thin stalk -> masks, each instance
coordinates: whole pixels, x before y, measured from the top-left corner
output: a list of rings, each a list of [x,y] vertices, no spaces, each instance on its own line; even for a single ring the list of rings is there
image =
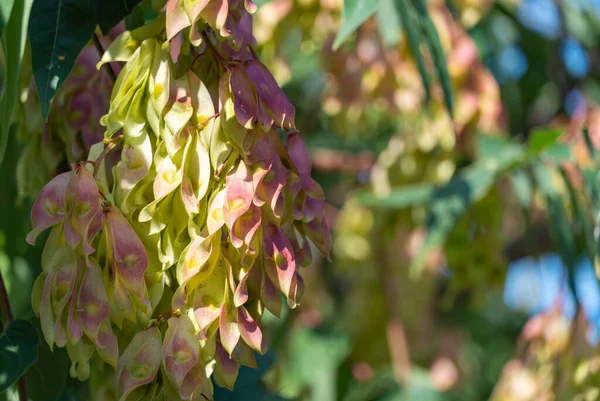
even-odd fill
[[[96,33],[95,35],[95,32],[92,38],[94,44],[100,56],[100,58],[102,58],[105,52],[105,51]],[[112,81],[114,84],[116,81],[117,77],[114,71],[110,65],[110,63],[105,63],[104,66]]]

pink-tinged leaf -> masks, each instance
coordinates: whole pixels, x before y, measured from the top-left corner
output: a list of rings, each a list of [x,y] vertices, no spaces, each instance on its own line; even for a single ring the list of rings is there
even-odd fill
[[[317,199],[325,199],[324,193],[321,186],[308,175],[300,174],[300,180],[302,187],[302,189],[306,192],[309,197]]]
[[[92,219],[88,228],[85,238],[84,243],[91,243],[95,237],[99,234],[102,229],[103,223],[103,215],[101,207],[97,211],[97,212]]]
[[[240,333],[242,338],[251,348],[260,353],[264,353],[265,349],[265,345],[263,340],[263,336],[259,326],[245,308],[242,306],[237,309],[238,313],[238,324]]]
[[[231,230],[237,219],[245,213],[251,206],[254,195],[254,189],[251,175],[245,163],[240,160],[234,171],[229,173],[226,178],[226,201],[224,207],[224,217],[227,227]]]
[[[296,220],[300,221],[304,220],[304,206],[306,199],[306,194],[304,191],[300,191],[294,200],[292,206],[292,216],[294,220]]]
[[[165,124],[171,134],[175,137],[181,132],[189,121],[193,114],[193,108],[189,90],[189,82],[185,76],[171,82],[170,95],[169,100],[173,102],[170,108],[164,117]],[[182,144],[175,142],[166,144],[170,155],[174,156],[173,152],[178,150]]]
[[[74,248],[82,241],[84,251],[87,255],[92,254],[95,250],[91,245],[88,234],[96,216],[101,209],[100,197],[96,181],[91,172],[81,164],[75,166],[74,171],[76,178],[76,192],[74,202],[69,210],[65,225],[65,236],[69,244]],[[73,234],[67,235],[72,232]]]
[[[182,172],[172,161],[168,154],[162,161],[157,171],[153,186],[154,198],[159,199],[163,198],[178,188],[182,181]]]
[[[194,325],[188,316],[184,315],[179,317],[171,317],[168,321],[168,325],[163,342],[162,351],[163,368],[167,376],[171,382],[176,388],[180,388],[186,376],[198,361],[199,355],[199,339],[196,335]]]
[[[275,316],[280,317],[282,306],[282,302],[281,297],[276,287],[273,283],[267,272],[263,272],[261,279],[261,300],[266,308]]]
[[[232,358],[240,364],[254,369],[258,367],[257,364],[254,350],[251,349],[247,344],[243,342],[239,342],[235,349],[233,353]]]
[[[252,60],[246,66],[246,72],[256,89],[258,95],[260,107],[259,111],[266,117],[280,127],[286,129],[295,130],[295,125],[294,121],[295,115],[295,109],[285,95],[268,69],[259,60]],[[265,126],[265,130],[270,128],[270,126]]]
[[[83,331],[80,323],[76,320],[75,315],[75,308],[76,302],[73,298],[69,304],[69,308],[67,320],[67,330],[68,340],[73,343],[79,341],[83,335]]]
[[[252,0],[244,0],[246,10],[251,14],[255,13],[257,11],[258,7]]]
[[[110,319],[106,318],[101,324],[96,337],[96,349],[98,353],[103,360],[114,368],[116,368],[119,355],[117,339],[111,327]]]
[[[144,385],[151,383],[155,378],[161,363],[161,335],[158,327],[152,327],[136,334],[121,356],[118,361],[116,374],[118,387],[120,394],[119,401],[124,401],[132,391]]]
[[[193,106],[196,119],[196,124],[202,125],[206,125],[208,118],[214,118],[215,112],[215,106],[209,91],[205,84],[200,80],[196,74],[189,70],[187,77],[188,77],[192,106]],[[199,5],[203,7],[202,3],[206,4],[210,0],[202,0],[198,1],[195,1],[195,8]]]
[[[225,24],[228,15],[229,7],[229,0],[211,0],[205,8],[201,13],[202,17],[214,28],[217,30],[221,30]]]
[[[256,205],[252,204],[246,213],[245,213],[237,219],[230,232],[231,242],[234,247],[239,249],[243,245],[250,246],[250,245],[256,234],[261,223],[261,211]]]
[[[197,276],[201,270],[207,269],[203,274],[205,280],[211,274],[214,267],[214,263],[208,263],[213,252],[218,252],[218,247],[220,238],[215,233],[206,237],[200,235],[195,238],[188,248],[182,263],[178,264],[177,273],[177,278],[180,285],[184,285],[193,277]]]
[[[233,297],[233,302],[235,307],[239,307],[244,304],[248,301],[248,290],[246,286],[246,283],[251,274],[253,270],[253,266],[248,269],[248,271],[244,272],[234,292]]]
[[[179,389],[179,394],[182,399],[187,400],[195,399],[201,400],[202,398],[198,397],[192,398],[196,395],[201,392],[204,385],[207,381],[206,372],[204,364],[201,358],[192,368],[189,372],[185,377]]]
[[[80,381],[84,381],[88,379],[90,374],[90,365],[89,361],[94,352],[94,346],[84,336],[78,343],[67,343],[66,346],[67,352],[72,362],[70,373],[71,377],[79,379]]]
[[[40,314],[40,306],[42,301],[42,297],[44,286],[45,281],[48,274],[46,272],[42,272],[37,278],[34,283],[31,296],[31,300],[32,308],[35,314],[38,318]]]
[[[299,305],[301,299],[304,292],[304,282],[300,274],[296,273],[292,282],[290,294],[287,301],[289,307],[293,309]]]
[[[288,153],[292,162],[300,174],[302,174],[310,176],[312,166],[310,156],[305,144],[301,137],[299,133],[290,133],[287,138],[287,147]]]
[[[118,183],[118,189],[115,195],[115,199],[117,203],[125,213],[130,213],[129,207],[127,203],[129,197],[135,187],[149,172],[153,157],[152,147],[149,136],[145,135],[142,141],[134,146],[127,143],[123,144],[123,149],[121,153],[121,159],[115,169],[116,182]]]
[[[225,301],[226,282],[226,278],[224,266],[221,262],[213,271],[212,275],[203,283],[199,284],[194,291],[193,308],[196,322],[201,332],[205,331],[221,314],[221,307]]]
[[[78,260],[77,256],[72,250],[67,247],[62,247],[53,260],[53,269],[51,269],[56,271],[52,285],[51,297],[51,301],[56,321],[55,328],[55,342],[60,348],[67,344],[67,333],[63,324],[63,313],[74,292],[77,279],[78,269],[82,265],[82,261]],[[68,325],[68,315],[65,320]]]
[[[207,223],[208,233],[212,234],[216,232],[224,225],[225,221],[224,210],[226,195],[226,190],[225,188],[218,192],[212,201],[209,208],[207,218]]]
[[[274,267],[276,276],[270,278],[277,282],[281,291],[288,297],[291,284],[296,268],[295,260],[292,247],[290,242],[283,232],[276,226],[272,224],[267,224],[263,226],[263,249],[266,257],[265,264],[265,270],[269,273],[270,267]]]
[[[106,246],[111,248],[112,266],[118,278],[129,291],[142,303],[150,303],[145,298],[145,289],[144,274],[148,265],[148,257],[144,247],[137,235],[123,215],[116,208],[112,208],[104,212],[105,218],[105,231],[108,243]]]
[[[309,242],[299,233],[293,237],[289,237],[293,246],[294,252],[297,265],[304,267],[306,267],[311,264],[312,260],[312,253]]]
[[[184,6],[185,0],[168,0],[166,8],[166,24],[167,40],[171,40],[177,33],[191,25],[191,21],[188,15]]]
[[[208,151],[202,142],[198,133],[196,133],[191,140],[184,153],[183,178],[181,189],[182,197],[188,214],[199,213],[199,204],[200,200],[205,198],[211,177],[211,166]]]
[[[85,268],[84,276],[77,299],[77,310],[76,315],[80,321],[86,334],[93,340],[96,339],[100,326],[105,319],[109,316],[109,311],[108,298],[104,286],[100,266],[96,265],[92,267]]]
[[[303,224],[303,230],[306,235],[316,247],[323,256],[329,260],[330,259],[331,239],[331,233],[327,221],[324,216],[321,220],[315,219],[307,223]]]
[[[52,299],[51,295],[52,291],[52,284],[54,280],[55,272],[51,271],[46,277],[43,288],[39,310],[42,332],[51,350],[55,342],[55,330],[56,320],[52,305]]]
[[[216,362],[215,371],[216,378],[220,381],[221,384],[230,390],[233,390],[234,385],[238,375],[239,365],[227,352],[221,344],[217,342],[215,353],[215,358]]]
[[[258,113],[258,100],[251,81],[240,64],[237,64],[230,67],[231,76],[230,78],[231,92],[233,96],[235,114],[238,121],[241,125],[248,129],[252,129]]]
[[[307,197],[304,202],[303,217],[303,222],[309,222],[316,218],[319,219],[323,218],[324,214],[325,204],[325,200],[311,197]]]
[[[191,1],[184,1],[185,9],[192,26],[190,34],[191,35],[190,40],[194,46],[198,46],[201,42],[202,39],[198,31],[198,27],[196,25],[200,17],[201,11],[206,7],[210,0],[195,0]]]
[[[61,222],[65,215],[65,191],[74,172],[66,172],[57,176],[48,183],[40,192],[33,205],[31,215],[31,220],[33,229],[27,236],[27,242],[32,245],[35,245],[35,240],[40,233],[46,229]]]
[[[221,307],[219,327],[221,342],[226,351],[231,355],[240,338],[240,332],[237,319],[237,309],[233,304],[226,300],[224,304]]]

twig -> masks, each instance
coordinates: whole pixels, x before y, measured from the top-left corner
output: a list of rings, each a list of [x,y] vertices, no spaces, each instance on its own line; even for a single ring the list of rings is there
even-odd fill
[[[404,386],[409,382],[411,373],[411,364],[409,348],[406,332],[398,306],[401,302],[396,280],[391,269],[389,258],[387,256],[388,251],[385,247],[385,241],[381,239],[385,237],[385,228],[380,222],[374,232],[377,237],[374,243],[376,246],[375,254],[377,259],[376,262],[379,268],[379,276],[384,298],[386,309],[386,325],[388,348],[396,380],[400,386]],[[385,221],[385,216],[379,215],[380,221]]]
[[[5,321],[4,331],[8,325],[13,321],[13,317],[8,296],[8,295],[2,274],[0,272],[0,305]]]
[[[92,38],[94,44],[99,53],[100,57],[101,58],[102,58],[105,52],[105,51],[96,33],[95,32]],[[106,70],[112,81],[114,84],[116,81],[117,77],[114,71],[110,65],[110,63],[103,64],[106,68]]]
[[[93,177],[96,179],[100,167],[103,160],[116,146],[120,142],[124,139],[123,135],[120,135],[105,141],[105,146],[103,151],[96,160],[92,162],[94,168]]]

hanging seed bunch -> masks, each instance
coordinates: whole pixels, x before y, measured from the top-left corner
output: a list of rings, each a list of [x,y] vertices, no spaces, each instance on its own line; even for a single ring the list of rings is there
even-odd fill
[[[31,244],[42,230],[52,228],[43,253],[43,271],[36,283],[32,302],[42,322],[44,335],[50,346],[66,347],[72,362],[71,375],[85,381],[91,375],[95,393],[109,394],[117,400],[203,400],[212,398],[212,381],[232,389],[240,365],[256,366],[254,352],[266,351],[260,323],[264,308],[279,316],[284,298],[292,309],[298,304],[304,287],[299,268],[310,263],[313,247],[328,258],[331,240],[324,214],[325,199],[322,189],[311,177],[311,163],[305,146],[294,126],[294,109],[269,71],[253,53],[252,16],[256,6],[249,0],[209,0],[199,1],[169,0],[165,12],[151,24],[121,34],[109,47],[97,68],[108,62],[125,62],[111,93],[109,112],[100,120],[105,129],[105,140],[91,148],[88,162],[74,165],[72,171],[57,176],[42,190],[33,207]],[[118,149],[121,159],[114,168],[107,168],[105,156]]]

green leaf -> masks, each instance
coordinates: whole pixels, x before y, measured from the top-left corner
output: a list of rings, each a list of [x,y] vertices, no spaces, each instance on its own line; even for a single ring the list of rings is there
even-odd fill
[[[427,255],[434,248],[442,245],[460,217],[465,213],[469,206],[483,198],[495,183],[499,175],[516,166],[521,159],[521,153],[507,154],[497,160],[481,160],[463,169],[444,186],[439,187],[433,192],[427,223],[428,232],[424,242],[411,264],[411,275],[416,278],[420,273]]]
[[[89,0],[46,0],[34,2],[31,13],[31,23],[29,29],[29,36],[31,48],[33,72],[39,96],[42,115],[47,119],[53,97],[70,72],[80,52],[89,41],[93,34],[96,26],[94,11]]]
[[[376,12],[379,6],[380,0],[344,0],[344,5],[342,13],[342,23],[339,31],[334,41],[333,46],[334,50],[338,48],[349,35],[350,35],[371,16]]]
[[[568,191],[569,199],[571,206],[573,218],[574,232],[583,244],[583,248],[587,253],[589,257],[593,259],[596,254],[596,247],[594,238],[592,225],[590,223],[590,219],[585,206],[583,198],[573,185],[565,168],[560,165],[559,169],[564,182]]]
[[[395,0],[380,0],[380,5],[377,11],[376,16],[378,24],[378,29],[385,45],[389,47],[397,46],[400,41],[402,33],[402,28],[398,12],[396,9]]]
[[[125,17],[126,30],[134,30],[144,25],[150,24],[158,17],[159,13],[154,10],[152,6],[152,2],[148,1],[144,1],[134,7],[134,8],[130,14]]]
[[[306,329],[300,329],[295,331],[288,337],[288,354],[282,372],[284,372],[280,386],[284,397],[296,399],[303,389],[310,388],[311,400],[337,400],[336,380],[337,370],[340,364],[349,354],[351,350],[350,341],[346,336],[334,333],[318,332]]]
[[[6,25],[10,17],[11,13],[15,0],[0,0],[0,38],[3,34],[4,28]]]
[[[528,211],[531,207],[532,199],[533,201],[532,185],[529,178],[527,174],[524,170],[518,170],[510,175],[510,180],[515,194],[523,210]]]
[[[578,258],[575,241],[575,237],[571,226],[560,194],[554,185],[553,180],[554,176],[550,167],[541,162],[533,163],[533,174],[540,191],[546,199],[547,205],[547,210],[550,226],[550,233],[554,243],[565,264],[570,268],[576,265]]]
[[[389,194],[384,197],[378,196],[369,191],[361,191],[356,194],[356,198],[365,206],[376,206],[395,209],[399,209],[406,208],[430,202],[435,188],[433,185],[427,184],[416,184],[414,185],[408,185],[394,188]]]
[[[24,374],[26,370],[36,362],[38,358],[38,336],[34,327],[28,322],[24,320],[16,320],[10,324],[5,332],[0,338],[0,391],[4,391]]]
[[[25,374],[28,388],[28,394],[31,401],[55,401],[59,399],[66,385],[70,362],[65,348],[55,348],[52,352],[45,341],[41,341],[38,347],[39,359]]]
[[[528,154],[538,154],[546,148],[551,145],[555,144],[558,139],[562,134],[562,130],[554,128],[542,128],[533,130],[529,137],[528,146]]]
[[[448,110],[451,115],[453,114],[453,100],[452,85],[447,66],[446,57],[444,52],[435,26],[427,10],[424,0],[417,0],[417,10],[420,16],[421,23],[424,36],[433,60],[434,66],[443,90],[445,103]]]
[[[98,24],[103,34],[107,34],[110,30],[124,18],[132,12],[134,8],[141,0],[91,0]]]
[[[400,18],[406,34],[410,50],[416,62],[422,81],[426,96],[427,103],[430,99],[431,87],[430,79],[423,56],[420,49],[420,45],[422,40],[422,34],[418,14],[414,8],[411,0],[396,0],[396,9],[398,10]]]
[[[5,87],[0,100],[0,165],[2,164],[8,141],[13,110],[17,99],[19,80],[19,74],[21,62],[25,48],[27,27],[31,7],[33,0],[16,0],[13,5],[11,15],[6,26],[5,34],[2,38],[2,44],[5,54],[6,71],[5,80]]]
[[[547,147],[542,151],[540,156],[544,159],[551,161],[555,163],[560,163],[572,160],[573,156],[571,147],[567,144],[555,143]]]
[[[521,145],[510,141],[505,138],[499,136],[483,135],[478,135],[476,139],[476,151],[478,160],[492,160],[500,163],[504,163],[511,160],[523,157],[524,155],[523,149]]]

